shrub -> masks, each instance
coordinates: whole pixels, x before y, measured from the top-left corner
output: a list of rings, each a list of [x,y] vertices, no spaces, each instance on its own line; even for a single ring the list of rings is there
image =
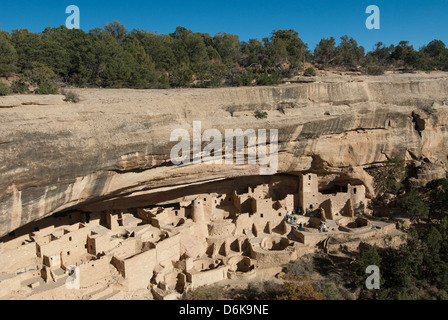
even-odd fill
[[[381,256],[379,251],[379,247],[368,245],[370,244],[361,243],[359,253],[356,259],[350,266],[350,270],[352,275],[351,278],[358,282],[358,285],[364,286],[364,282],[366,273],[365,271],[367,267],[371,265],[375,265],[379,267],[381,266]]]
[[[224,300],[223,289],[221,286],[215,285],[213,286],[203,286],[195,289],[189,292],[185,295],[185,300]]]
[[[403,182],[408,176],[405,160],[399,157],[395,157],[386,161],[385,166],[379,169],[375,181],[377,185],[378,194],[382,194],[386,193],[397,194],[399,190],[403,187]]]
[[[235,106],[231,106],[227,108],[227,110],[230,114],[232,117],[233,117],[236,110],[236,107]]]
[[[257,110],[254,114],[257,119],[263,119],[267,118],[267,114],[268,116],[267,112],[264,112]]]
[[[34,91],[37,93],[43,95],[48,95],[57,94],[58,92],[58,88],[56,87],[51,83],[47,81],[43,83]]]
[[[257,85],[262,86],[277,85],[281,83],[282,82],[282,78],[280,73],[276,72],[272,72],[270,75],[268,72],[265,72],[257,76],[256,83]]]
[[[316,287],[316,290],[321,292],[326,298],[326,300],[342,300],[344,299],[340,292],[334,283],[318,283]]]
[[[22,80],[16,80],[12,83],[11,88],[13,93],[20,94],[28,93],[29,92],[29,88],[27,84]]]
[[[283,271],[288,274],[290,274],[303,277],[304,276],[310,276],[314,271],[314,269],[313,262],[308,259],[298,259],[298,260],[291,262],[286,265],[285,266]]]
[[[240,292],[235,292],[232,296],[238,300],[273,300],[278,296],[284,294],[284,288],[282,284],[269,280],[270,281],[258,282],[253,282],[249,283],[247,289],[238,291]]]
[[[7,85],[2,82],[0,82],[0,96],[5,96],[10,94],[11,92],[11,90]]]
[[[383,66],[370,66],[368,67],[367,68],[367,74],[370,75],[383,75],[385,71]]]
[[[447,210],[448,212],[448,179],[440,179],[432,182],[432,190],[430,196],[432,210],[431,215],[440,219],[441,219],[444,224],[443,220],[448,218]]]
[[[32,63],[32,67],[30,70],[26,70],[24,73],[25,79],[31,83],[33,85],[40,86],[46,83],[50,83],[50,81],[54,80],[56,76],[52,69],[51,69],[47,66],[44,64],[38,62],[34,62]]]
[[[237,86],[248,86],[252,85],[257,76],[252,73],[243,73],[241,74],[235,75],[231,77],[228,81],[229,86],[230,85]]]
[[[325,300],[326,298],[322,293],[315,291],[311,281],[308,277],[300,278],[299,277],[290,275],[289,278],[290,280],[284,283],[285,290],[283,295],[276,298],[279,300]]]
[[[80,100],[79,95],[71,91],[63,91],[62,94],[66,96],[65,97],[64,101],[69,102],[78,103]]]
[[[241,300],[273,300],[280,295],[284,295],[284,288],[283,283],[274,280],[270,280],[264,281],[255,280],[248,283],[246,287],[239,285],[235,287],[231,286],[228,290],[223,290],[224,299]]]
[[[304,73],[304,76],[315,76],[316,74],[316,72],[314,68],[310,67],[311,68],[307,68]]]
[[[436,295],[438,300],[448,300],[448,293],[444,290],[440,290],[436,293],[438,294]]]
[[[423,196],[415,187],[411,187],[404,197],[404,202],[407,212],[411,215],[411,219],[414,220],[424,219],[428,218],[429,213],[429,209],[424,200]]]

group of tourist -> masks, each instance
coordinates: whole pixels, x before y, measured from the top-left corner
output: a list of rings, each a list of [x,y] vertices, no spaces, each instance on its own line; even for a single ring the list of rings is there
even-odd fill
[[[293,210],[291,215],[287,210],[286,215],[286,222],[288,223],[295,224],[297,219],[297,218],[294,211]]]
[[[322,222],[319,229],[320,232],[327,232],[327,227],[325,222]]]
[[[291,213],[291,215],[287,210],[286,215],[286,222],[291,224],[295,225],[297,221],[297,217],[296,213],[297,211],[300,216],[302,214],[302,210],[299,208],[300,209],[293,210]],[[303,229],[303,225],[301,221],[298,225],[300,231],[304,230]]]
[[[302,210],[300,209],[298,210],[293,210],[291,213],[291,215],[287,210],[286,215],[286,222],[291,224],[295,225],[297,221],[297,217],[296,212],[299,212],[299,214],[302,214]],[[323,220],[319,228],[319,232],[327,232],[328,230],[325,222]],[[303,231],[303,224],[301,221],[298,225],[299,231]],[[307,214],[309,213],[307,208]]]

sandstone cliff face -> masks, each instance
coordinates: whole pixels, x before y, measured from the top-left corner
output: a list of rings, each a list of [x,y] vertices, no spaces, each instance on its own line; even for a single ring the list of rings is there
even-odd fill
[[[325,173],[336,179],[364,183],[372,196],[375,192],[371,177],[364,169],[381,163],[391,157],[398,156],[411,160],[426,158],[439,163],[446,171],[448,148],[448,74],[444,73],[389,75],[375,77],[329,77],[319,79],[315,82],[271,87],[165,90],[130,90],[76,89],[82,102],[75,104],[63,102],[64,96],[18,96],[0,97],[0,236],[30,222],[62,210],[78,207],[85,207],[97,210],[117,207],[124,198],[131,204],[133,198],[151,194],[153,201],[158,193],[239,176],[259,175],[259,165],[218,165],[196,164],[175,167],[170,161],[170,151],[177,142],[169,142],[173,129],[183,128],[191,132],[193,121],[202,121],[202,130],[215,128],[224,134],[225,129],[277,129],[279,138],[279,161],[278,172],[292,174],[302,171]],[[267,112],[267,119],[258,119],[253,115],[256,110]]]

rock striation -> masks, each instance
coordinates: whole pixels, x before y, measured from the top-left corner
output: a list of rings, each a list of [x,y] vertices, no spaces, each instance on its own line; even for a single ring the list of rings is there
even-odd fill
[[[60,211],[76,208],[91,210],[109,209],[128,205],[135,199],[147,199],[147,205],[157,202],[157,194],[177,193],[209,183],[245,176],[256,176],[260,173],[258,164],[204,164],[174,165],[170,160],[170,151],[177,142],[170,141],[170,134],[176,129],[192,130],[194,121],[201,121],[202,130],[216,129],[223,133],[228,129],[278,129],[278,174],[296,174],[300,172],[313,172],[331,177],[327,184],[354,182],[365,184],[368,196],[375,195],[373,180],[366,169],[380,165],[389,158],[398,156],[410,161],[423,161],[437,164],[438,168],[430,168],[439,176],[448,169],[448,73],[420,73],[416,74],[389,74],[375,77],[361,76],[331,76],[317,79],[312,83],[302,83],[269,87],[251,87],[208,89],[152,90],[104,89],[72,89],[82,98],[78,104],[65,102],[62,95],[41,97],[32,95],[0,97],[0,237],[28,223]],[[255,111],[266,112],[267,117],[262,119],[254,117]]]

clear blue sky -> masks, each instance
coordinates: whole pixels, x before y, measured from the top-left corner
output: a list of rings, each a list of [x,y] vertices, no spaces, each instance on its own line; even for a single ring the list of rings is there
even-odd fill
[[[15,29],[26,28],[33,32],[39,32],[49,26],[56,27],[65,24],[66,17],[65,8],[69,5],[78,5],[81,13],[81,28],[86,31],[97,27],[101,27],[113,20],[119,20],[130,30],[135,28],[167,34],[173,32],[177,26],[183,26],[195,32],[208,33],[212,36],[221,31],[239,35],[241,40],[266,37],[275,29],[294,29],[299,32],[299,36],[313,49],[320,39],[332,36],[337,39],[346,34],[354,38],[369,51],[377,41],[381,41],[386,44],[396,44],[403,39],[409,41],[416,49],[434,39],[441,39],[448,47],[448,0],[309,0],[305,1],[299,0],[224,0],[220,1],[190,0],[168,0],[162,1],[144,0],[99,0],[95,1],[77,0],[0,0],[0,28],[9,32]],[[381,11],[381,30],[368,30],[365,26],[365,21],[368,16],[365,12],[368,5],[377,5]]]

